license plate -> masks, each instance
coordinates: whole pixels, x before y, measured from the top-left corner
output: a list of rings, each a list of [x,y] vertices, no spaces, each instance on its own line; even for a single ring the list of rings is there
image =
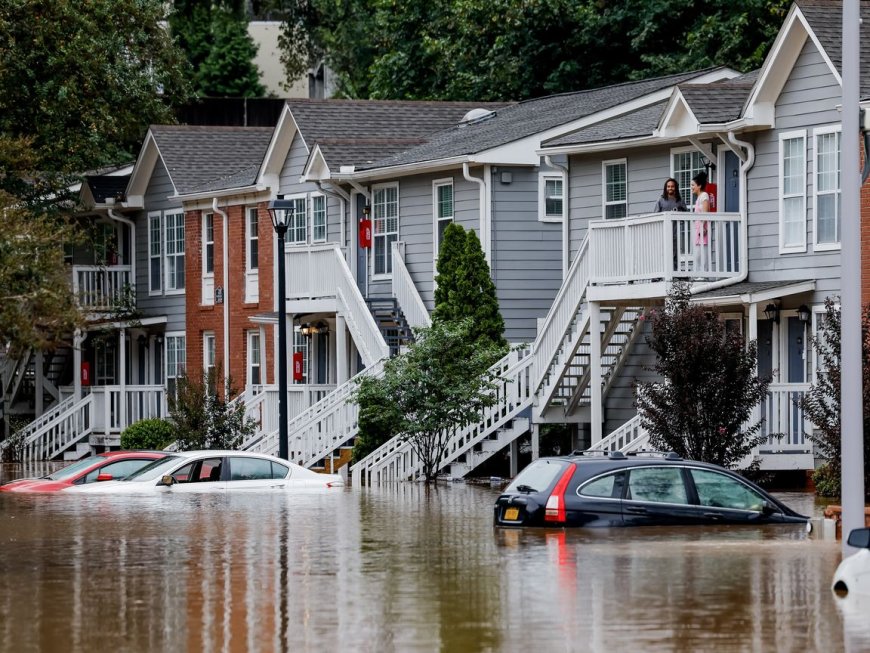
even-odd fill
[[[505,509],[503,519],[507,521],[517,521],[519,518],[519,509],[515,507],[512,507]]]

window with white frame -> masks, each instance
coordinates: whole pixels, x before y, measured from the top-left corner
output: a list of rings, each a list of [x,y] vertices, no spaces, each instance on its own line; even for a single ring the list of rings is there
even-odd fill
[[[216,362],[216,340],[214,332],[203,332],[203,372],[205,378],[209,378],[209,376],[215,368]]]
[[[211,213],[206,213],[203,217],[203,263],[202,267],[204,276],[213,276],[214,272],[214,215]]]
[[[183,374],[186,363],[186,340],[184,335],[174,334],[167,334],[165,340],[166,366],[166,377],[167,391],[170,396],[176,396],[177,388],[177,380]]]
[[[691,180],[701,172],[706,172],[707,170],[703,163],[703,154],[694,148],[680,148],[671,150],[672,158],[672,177],[677,180],[679,187],[681,198],[690,209],[694,200],[691,191]]]
[[[546,222],[551,221],[557,222],[562,220],[564,216],[564,196],[565,190],[564,175],[560,173],[540,173],[539,178],[539,220]]]
[[[185,250],[184,227],[184,212],[166,213],[164,217],[165,223],[165,249],[166,271],[166,291],[182,291],[185,287]]]
[[[246,248],[246,270],[250,272],[258,270],[259,263],[258,222],[258,210],[255,206],[247,209],[246,238],[247,243]]]
[[[248,331],[247,338],[248,384],[259,385],[262,383],[261,365],[261,343],[259,330]]]
[[[148,214],[149,280],[149,292],[153,294],[162,291],[163,266],[162,235],[161,213],[157,212]]]
[[[307,224],[306,201],[305,197],[297,197],[295,198],[289,198],[292,203],[291,216],[286,238],[287,243],[298,245],[307,243]]]
[[[454,221],[454,188],[452,178],[437,180],[433,182],[433,212],[435,223],[434,259],[437,261],[440,245],[443,240],[444,232],[448,225]]]
[[[372,209],[374,262],[374,275],[387,275],[392,273],[392,257],[391,253],[392,243],[398,240],[399,217],[398,212],[398,184],[388,186],[376,187],[372,193]]]
[[[326,218],[327,220],[326,196],[317,194],[311,196],[312,224],[312,242],[325,242],[327,237],[327,233]]]
[[[840,163],[841,133],[839,127],[814,129],[815,153],[814,215],[815,223],[815,249],[819,250],[840,248],[840,224],[841,202]]]
[[[308,381],[309,347],[309,338],[298,330],[294,331],[294,337],[293,354],[300,353],[302,354],[302,381],[293,381],[296,383],[306,384]]]
[[[627,160],[620,160],[603,162],[603,177],[604,217],[608,219],[627,217]]]
[[[806,135],[804,131],[781,133],[779,142],[780,212],[780,249],[782,253],[806,251]]]

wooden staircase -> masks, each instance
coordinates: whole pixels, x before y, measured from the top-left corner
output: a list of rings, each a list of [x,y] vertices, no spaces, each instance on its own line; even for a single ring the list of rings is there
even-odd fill
[[[384,298],[367,298],[365,301],[389,349],[391,357],[399,354],[402,348],[413,342],[413,333],[397,301],[393,296]]]

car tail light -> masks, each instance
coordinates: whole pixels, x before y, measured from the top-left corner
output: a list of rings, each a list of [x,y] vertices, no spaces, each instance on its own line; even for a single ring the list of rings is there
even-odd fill
[[[331,482],[327,482],[326,487],[330,488],[335,487],[343,487],[345,482],[341,481],[329,481]]]
[[[574,473],[576,466],[572,463],[570,463],[559,479],[552,493],[548,499],[545,508],[545,521],[562,523],[566,522],[565,492],[570,481]]]

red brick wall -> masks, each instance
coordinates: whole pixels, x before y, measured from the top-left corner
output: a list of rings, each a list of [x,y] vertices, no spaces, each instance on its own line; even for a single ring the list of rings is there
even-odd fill
[[[201,374],[203,365],[203,332],[212,331],[215,336],[216,361],[224,370],[228,369],[237,390],[243,390],[246,382],[247,342],[246,334],[250,330],[259,329],[261,325],[251,321],[252,316],[273,312],[273,230],[265,202],[258,203],[259,260],[259,302],[245,304],[245,222],[247,205],[235,205],[224,208],[228,216],[229,239],[228,256],[229,261],[228,286],[224,287],[224,263],[223,256],[224,232],[222,215],[215,213],[214,218],[214,285],[224,289],[224,304],[202,305],[202,214],[208,211],[190,211],[186,213],[186,270],[187,280],[186,305],[187,369],[190,374]],[[273,356],[272,337],[273,326],[266,326],[265,339],[261,344],[261,368],[269,382],[273,382],[271,361]],[[224,312],[229,310],[229,366],[224,359]]]

